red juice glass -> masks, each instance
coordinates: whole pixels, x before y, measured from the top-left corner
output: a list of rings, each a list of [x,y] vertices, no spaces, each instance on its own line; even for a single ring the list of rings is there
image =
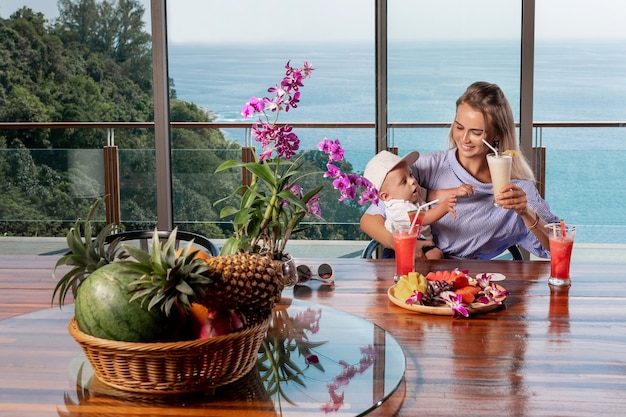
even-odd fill
[[[570,274],[570,266],[576,227],[574,226],[556,223],[546,225],[549,231],[550,250],[551,256],[550,262],[551,264],[551,271],[548,283],[553,286],[567,286],[571,285]]]
[[[410,227],[409,223],[408,224],[394,225],[392,233],[393,233],[396,267],[396,278],[414,271],[415,265],[415,258],[416,242],[419,235],[419,226]]]

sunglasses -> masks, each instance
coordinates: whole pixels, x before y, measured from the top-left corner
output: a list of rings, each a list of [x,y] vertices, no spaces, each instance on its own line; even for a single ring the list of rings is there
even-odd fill
[[[305,265],[301,265],[297,266],[297,270],[298,280],[297,284],[302,284],[309,281],[314,280],[318,280],[324,285],[334,285],[334,281],[335,277],[334,270],[331,265],[324,263],[319,265],[317,269],[317,274],[313,274],[311,267]]]

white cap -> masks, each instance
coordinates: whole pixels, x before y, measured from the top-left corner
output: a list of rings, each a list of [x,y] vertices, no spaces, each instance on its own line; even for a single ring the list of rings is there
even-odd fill
[[[402,158],[388,151],[381,151],[370,160],[367,165],[364,172],[364,177],[370,181],[376,189],[378,191],[379,191],[388,173],[393,170],[396,166],[402,162],[407,162],[410,167],[419,157],[419,153],[415,151],[410,152]]]

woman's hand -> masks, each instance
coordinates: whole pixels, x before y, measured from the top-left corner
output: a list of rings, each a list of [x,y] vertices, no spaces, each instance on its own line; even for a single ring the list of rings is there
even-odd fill
[[[525,191],[521,188],[511,183],[502,188],[509,191],[501,192],[496,195],[495,202],[500,206],[505,209],[511,209],[521,216],[527,213],[527,200]]]
[[[538,214],[528,209],[526,193],[523,189],[511,183],[502,188],[505,189],[509,189],[497,195],[495,200],[502,208],[514,210],[522,219],[525,225],[538,239],[543,247],[547,249],[549,248],[549,242],[547,230],[545,228],[545,222],[540,218]]]

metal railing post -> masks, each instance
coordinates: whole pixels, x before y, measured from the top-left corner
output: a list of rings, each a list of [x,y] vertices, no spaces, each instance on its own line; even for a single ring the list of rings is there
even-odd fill
[[[534,32],[535,10],[535,0],[523,0],[522,6],[521,51],[520,76],[520,146],[522,153],[531,159],[531,164],[535,162],[532,159],[533,102],[534,80]]]
[[[375,23],[376,27],[375,34],[376,38],[375,51],[375,89],[376,93],[375,102],[375,134],[376,136],[375,153],[387,149],[388,118],[387,109],[387,0],[376,0],[376,12]]]
[[[114,143],[114,129],[107,129],[107,146],[103,148],[104,158],[104,179],[106,220],[107,224],[113,224],[118,225],[121,223],[120,200],[119,173],[118,148]]]
[[[153,65],[154,123],[156,168],[157,223],[157,227],[161,230],[173,230],[173,201],[171,155],[171,145],[169,87],[167,37],[166,0],[151,0],[152,43]]]

